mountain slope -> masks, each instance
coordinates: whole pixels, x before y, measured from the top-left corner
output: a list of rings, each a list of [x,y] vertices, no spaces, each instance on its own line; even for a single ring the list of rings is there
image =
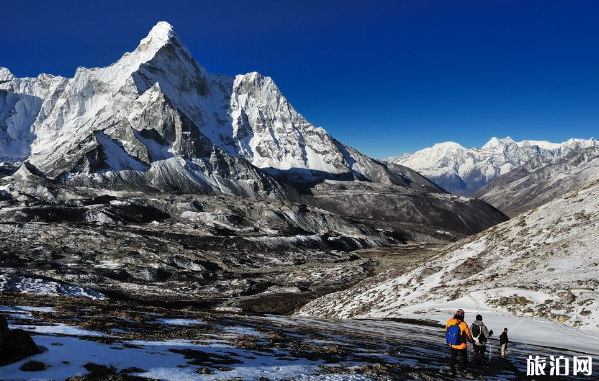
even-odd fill
[[[542,141],[526,141],[516,142],[508,137],[503,139],[493,138],[482,147],[478,148],[467,149],[456,143],[450,142],[436,144],[430,148],[426,148],[415,153],[387,159],[387,161],[406,166],[419,172],[443,188],[453,193],[465,195],[470,195],[483,186],[499,176],[507,173],[534,158],[541,157],[553,160],[567,155],[571,152],[598,145],[594,138],[588,140],[578,139],[572,139],[559,144]]]
[[[339,213],[376,222],[376,214],[370,210],[382,204],[372,198],[382,190],[395,196],[385,199],[400,215],[394,222],[412,224],[414,216],[420,217],[418,223],[460,235],[478,231],[506,219],[502,213],[489,207],[481,209],[476,201],[454,205],[457,199],[445,196],[445,191],[406,167],[377,161],[343,144],[304,119],[288,102],[271,79],[254,73],[229,77],[209,73],[196,62],[167,22],[159,22],[133,51],[125,54],[116,63],[104,68],[79,68],[72,79],[42,75],[37,78],[17,79],[6,69],[0,70],[0,157],[11,165],[3,166],[4,186],[9,195],[34,194],[38,197],[55,198],[62,188],[71,188],[69,195],[85,193],[82,197],[94,197],[92,190],[100,194],[108,192],[172,192],[229,195],[310,203],[325,209],[337,209],[332,202],[315,201],[323,190],[339,186],[364,195],[358,211],[348,213],[342,208]],[[19,162],[26,162],[14,175],[14,166]],[[404,206],[411,212],[401,213]]]
[[[492,182],[477,191],[474,196],[483,200],[495,206],[509,215],[513,216],[521,212],[535,208],[557,197],[575,189],[591,181],[599,179],[599,147],[592,147],[579,151],[574,151],[567,155],[555,160],[539,157],[535,158],[512,171],[499,177]]]
[[[595,291],[599,285],[599,179],[532,211],[447,247],[431,260],[411,270],[395,270],[364,281],[347,290],[325,296],[306,305],[299,311],[300,315],[322,316],[344,318],[393,316],[417,313],[425,313],[441,306],[476,303],[477,310],[486,308],[559,321],[575,326],[599,329],[599,297]]]

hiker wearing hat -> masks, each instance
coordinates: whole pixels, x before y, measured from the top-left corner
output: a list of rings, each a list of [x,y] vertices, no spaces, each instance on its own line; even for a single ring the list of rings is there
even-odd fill
[[[458,368],[460,372],[464,372],[467,358],[467,341],[474,342],[467,324],[464,320],[464,312],[462,309],[458,309],[453,317],[446,324],[446,341],[450,348],[451,354],[450,365],[451,371],[454,376],[456,375],[456,368],[455,366],[458,354],[460,354],[460,362]]]
[[[474,340],[473,344],[474,358],[476,365],[480,366],[482,362],[486,348],[487,339],[493,334],[493,330],[489,331],[483,321],[482,315],[478,314],[475,320],[470,327],[471,335]]]

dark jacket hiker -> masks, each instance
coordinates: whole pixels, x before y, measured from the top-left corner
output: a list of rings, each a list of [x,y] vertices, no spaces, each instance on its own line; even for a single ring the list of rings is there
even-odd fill
[[[500,335],[501,355],[502,359],[506,357],[506,352],[509,340],[508,338],[507,331],[508,333],[508,328],[504,328],[504,330],[502,334]]]

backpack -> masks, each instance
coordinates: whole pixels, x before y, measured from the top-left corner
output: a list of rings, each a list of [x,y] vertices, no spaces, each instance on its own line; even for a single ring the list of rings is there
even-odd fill
[[[460,322],[457,323],[447,328],[446,335],[446,340],[448,345],[460,345],[461,343],[461,335],[460,333],[461,331],[459,326]]]
[[[476,324],[472,324],[471,330],[472,336],[475,341],[476,346],[477,345],[484,345],[486,341],[484,334],[482,334],[482,330],[480,325]]]

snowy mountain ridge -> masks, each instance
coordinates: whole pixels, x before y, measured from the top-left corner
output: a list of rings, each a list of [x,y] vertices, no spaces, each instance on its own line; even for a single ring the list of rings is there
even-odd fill
[[[480,148],[467,149],[457,143],[451,142],[438,143],[431,147],[413,153],[397,157],[389,157],[387,161],[406,166],[417,171],[450,192],[467,195],[473,194],[477,190],[499,176],[509,172],[535,157],[542,156],[553,160],[567,155],[571,152],[599,145],[594,138],[586,139],[570,139],[561,143],[527,140],[517,142],[509,137],[501,139],[494,137]]]

